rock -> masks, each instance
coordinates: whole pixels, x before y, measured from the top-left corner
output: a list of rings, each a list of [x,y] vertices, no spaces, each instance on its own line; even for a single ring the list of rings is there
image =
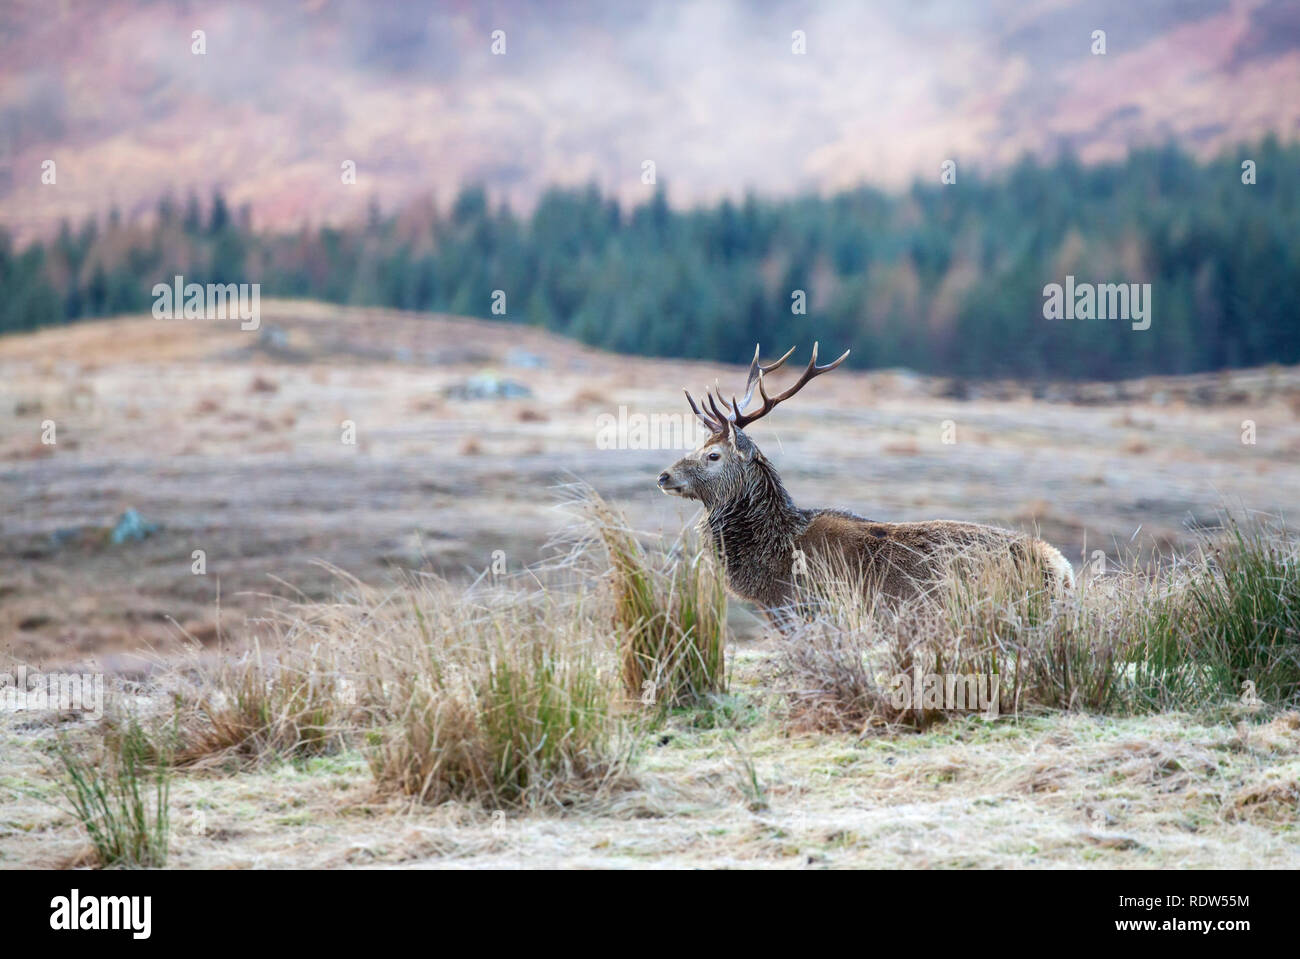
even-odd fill
[[[499,377],[492,373],[480,373],[460,383],[452,385],[445,390],[445,395],[450,398],[475,400],[480,399],[503,399],[532,397],[532,391],[527,385],[511,380]]]
[[[133,508],[128,508],[119,518],[111,533],[110,540],[115,546],[131,541],[141,541],[160,529],[160,525],[143,520],[142,516]]]
[[[492,361],[492,357],[484,351],[474,348],[453,347],[429,351],[424,351],[420,354],[421,358],[426,364],[438,366],[476,364],[485,364]]]
[[[256,344],[249,348],[249,353],[258,353],[282,362],[298,363],[307,361],[310,357],[307,351],[293,345],[289,332],[279,326],[268,324],[262,326],[258,332]]]
[[[533,369],[544,368],[548,365],[545,358],[525,350],[517,348],[511,350],[506,354],[505,361],[509,366],[525,369]]]
[[[280,327],[273,325],[265,325],[259,333],[259,342],[265,348],[272,350],[286,350],[289,346],[288,334]]]
[[[966,381],[960,378],[949,379],[937,381],[932,393],[935,397],[963,401],[972,399],[972,388]]]
[[[49,535],[49,539],[52,547],[58,549],[68,544],[78,541],[84,535],[84,527],[76,526],[71,527],[62,527],[54,529]]]

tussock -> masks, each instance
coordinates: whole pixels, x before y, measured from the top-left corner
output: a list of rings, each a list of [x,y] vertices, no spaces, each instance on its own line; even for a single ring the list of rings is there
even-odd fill
[[[612,591],[613,617],[618,637],[622,682],[628,696],[659,711],[699,705],[728,690],[725,658],[727,594],[720,564],[711,551],[687,535],[665,554],[653,555],[643,548],[624,517],[590,489],[582,489],[578,501],[593,532],[592,541],[602,544]]]
[[[159,758],[146,731],[132,720],[105,741],[103,753],[95,762],[76,752],[66,740],[60,739],[54,751],[64,773],[58,787],[90,841],[96,866],[105,867],[162,867],[166,863],[170,838],[170,776],[165,757]]]
[[[178,762],[216,764],[231,758],[251,764],[270,759],[309,759],[349,746],[363,749],[378,787],[427,802],[468,801],[496,808],[567,803],[600,791],[623,772],[629,742],[609,694],[614,676],[612,645],[589,596],[487,583],[465,590],[430,576],[412,576],[387,589],[370,587],[336,569],[337,587],[333,602],[292,604],[277,611],[270,621],[276,638],[270,655],[258,644],[229,664],[199,671],[198,678],[174,698],[176,724],[181,731]]]
[[[346,650],[329,641],[312,642],[303,635],[302,622],[287,624],[269,652],[255,639],[250,650],[200,667],[198,681],[175,692],[170,722],[177,739],[170,759],[176,766],[249,765],[273,759],[299,759],[331,752],[343,744],[355,699],[355,685],[346,678]]]
[[[580,499],[589,538],[557,566],[459,588],[432,576],[410,576],[386,590],[368,586],[337,569],[334,601],[283,604],[263,624],[271,638],[172,675],[171,708],[155,719],[169,730],[167,762],[174,766],[245,768],[271,761],[304,761],[352,746],[364,749],[378,787],[433,804],[461,800],[492,808],[562,806],[603,796],[625,779],[641,715],[660,716],[669,707],[701,705],[726,690],[725,599],[721,577],[710,554],[682,546],[668,555],[644,550],[621,517],[591,492]],[[160,731],[145,738],[159,757]]]
[[[780,642],[775,667],[793,726],[855,732],[901,726],[922,729],[951,712],[951,705],[940,709],[900,707],[894,677],[920,674],[999,677],[999,713],[1050,709],[1119,714],[1233,707],[1253,692],[1255,708],[1287,708],[1300,696],[1300,562],[1292,535],[1259,522],[1228,522],[1225,535],[1204,541],[1198,556],[1160,568],[1125,569],[1087,580],[1073,591],[1047,591],[1033,567],[984,555],[954,557],[950,575],[916,601],[894,606],[871,602],[861,580],[825,562],[810,570],[798,628]]]
[[[491,807],[562,805],[603,794],[623,776],[630,754],[630,738],[612,699],[613,654],[595,611],[582,596],[561,598],[545,593],[463,593],[433,580],[403,597],[410,605],[391,600],[371,609],[387,621],[378,642],[371,643],[363,657],[373,728],[368,737],[368,754],[377,783],[434,804],[452,799],[472,800]]]
[[[1228,821],[1262,822],[1292,824],[1300,819],[1300,783],[1292,779],[1284,781],[1272,781],[1248,785],[1236,791],[1225,806],[1224,814]]]

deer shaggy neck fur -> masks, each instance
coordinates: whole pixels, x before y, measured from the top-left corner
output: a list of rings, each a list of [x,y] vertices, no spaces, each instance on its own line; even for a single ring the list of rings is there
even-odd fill
[[[730,464],[727,483],[705,502],[708,511],[704,520],[715,546],[724,558],[729,584],[736,593],[764,605],[780,605],[789,598],[796,542],[807,528],[809,513],[796,507],[774,468],[758,449],[745,440],[751,450],[747,459]]]

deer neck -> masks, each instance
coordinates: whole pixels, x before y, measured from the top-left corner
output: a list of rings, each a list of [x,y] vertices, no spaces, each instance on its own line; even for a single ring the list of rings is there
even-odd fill
[[[748,480],[735,496],[709,507],[707,522],[714,544],[724,554],[729,578],[742,595],[751,592],[754,584],[744,584],[734,581],[762,574],[761,568],[786,569],[793,549],[792,540],[802,532],[807,520],[794,504],[774,468],[759,454],[755,457]]]

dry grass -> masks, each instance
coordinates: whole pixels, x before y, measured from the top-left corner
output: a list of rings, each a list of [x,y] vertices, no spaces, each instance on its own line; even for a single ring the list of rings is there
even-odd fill
[[[563,804],[596,795],[620,778],[628,757],[628,738],[609,689],[615,672],[613,648],[588,597],[541,589],[527,591],[488,583],[465,591],[432,576],[412,577],[389,589],[375,589],[338,571],[333,602],[282,604],[266,622],[275,637],[243,652],[204,659],[165,678],[171,700],[154,725],[175,731],[174,765],[243,770],[286,760],[302,762],[356,748],[365,753],[380,791],[396,791],[426,802],[467,801],[493,808]]]
[[[244,765],[325,754],[337,749],[344,742],[355,701],[355,687],[345,671],[345,651],[333,643],[305,642],[300,632],[290,626],[268,652],[257,639],[249,650],[203,663],[194,681],[174,691],[168,727],[175,730],[176,742],[172,752],[175,765]]]
[[[378,619],[384,624],[365,650],[366,697],[372,711],[373,728],[368,738],[370,765],[378,783],[428,802],[475,801],[490,808],[560,806],[602,795],[622,778],[629,756],[628,733],[611,697],[613,652],[584,596],[562,598],[546,593],[460,593],[438,582],[408,594],[365,606],[367,631]]]
[[[676,719],[638,758],[635,782],[598,805],[495,811],[474,803],[420,804],[376,794],[370,768],[361,749],[284,765],[265,764],[228,776],[178,772],[172,787],[173,832],[169,865],[174,868],[328,868],[381,865],[446,868],[991,868],[1295,868],[1300,865],[1299,813],[1268,787],[1300,777],[1300,727],[1295,712],[1245,727],[1178,714],[1114,718],[1061,712],[988,723],[964,719],[934,726],[927,732],[861,739],[829,734],[784,735],[777,715],[767,715],[743,730],[702,728]],[[87,861],[85,834],[72,817],[11,787],[19,780],[44,787],[40,743],[50,726],[19,726],[0,715],[0,867],[56,866]],[[743,654],[735,666],[736,696],[762,697],[762,656]],[[764,801],[751,810],[750,766]],[[69,737],[94,742],[92,728],[73,728]],[[1264,796],[1274,801],[1236,805],[1239,799]]]
[[[999,678],[998,712],[1070,710],[1128,714],[1158,710],[1192,710],[1218,707],[1252,689],[1260,703],[1283,709],[1296,704],[1300,689],[1300,550],[1288,531],[1257,521],[1241,524],[1229,521],[1224,534],[1205,540],[1199,556],[1164,567],[1119,570],[1085,580],[1077,589],[1058,596],[1041,587],[1041,575],[1006,558],[968,562],[921,598],[895,607],[877,603],[861,578],[825,562],[808,577],[810,599],[799,627],[781,641],[775,672],[786,693],[791,720],[800,727],[844,731],[903,726],[922,729],[952,713],[952,703],[900,696],[896,677],[940,676],[962,689],[976,676],[991,691],[990,677]]]
[[[1153,397],[1183,381],[1152,384],[1137,400],[1087,406],[932,395],[927,381],[849,372],[774,426],[763,448],[781,462],[797,500],[899,518],[1015,520],[1006,503],[1077,559],[1092,547],[1126,542],[1139,522],[1152,541],[1190,550],[1190,558],[1166,568],[1121,570],[1093,578],[1072,601],[1043,609],[1033,596],[994,581],[952,596],[929,612],[816,623],[801,647],[733,639],[725,665],[715,569],[683,542],[665,552],[643,535],[622,578],[625,603],[620,614],[615,564],[592,542],[580,574],[545,583],[519,578],[465,588],[423,576],[380,589],[307,566],[320,555],[382,583],[389,567],[480,570],[493,549],[509,553],[511,568],[534,562],[555,530],[544,490],[562,469],[590,478],[608,493],[617,548],[632,529],[678,528],[681,504],[653,492],[653,475],[677,452],[599,450],[593,443],[593,415],[627,404],[630,409],[676,409],[679,361],[630,360],[518,328],[309,305],[265,303],[268,318],[306,337],[311,362],[296,365],[254,356],[248,336],[208,327],[184,339],[160,333],[151,319],[84,324],[0,341],[0,402],[16,414],[0,424],[0,447],[27,459],[0,482],[15,504],[0,563],[0,628],[25,660],[51,663],[162,644],[172,616],[203,642],[192,660],[170,657],[140,692],[119,688],[113,695],[144,707],[147,778],[171,768],[169,865],[183,868],[401,864],[462,866],[1299,866],[1300,720],[1282,693],[1295,686],[1294,547],[1274,539],[1272,552],[1198,552],[1183,520],[1207,518],[1222,494],[1280,511],[1299,503],[1292,408],[1277,400],[1253,400],[1247,415],[1268,424],[1257,447],[1242,447],[1235,427],[1248,412]],[[0,714],[0,867],[102,863],[61,795],[56,732],[86,761],[112,754],[125,726],[98,726],[53,715]],[[918,716],[892,713],[878,678],[897,661],[939,665],[946,671],[995,668],[1010,699],[997,722],[933,709]],[[477,405],[472,414],[426,398],[525,341],[550,369],[518,373],[535,391],[527,406],[547,420],[523,421],[509,402]],[[236,611],[261,617],[266,574],[292,579],[310,594],[237,632],[247,644],[231,650],[211,622],[215,581],[228,598],[226,636]],[[398,344],[423,354],[452,342],[483,342],[491,356],[429,365],[356,359],[352,344]],[[124,507],[134,504],[163,531],[124,549],[106,546],[102,530]],[[643,683],[682,670],[681,710],[645,710]],[[196,579],[178,558],[198,544],[208,550],[214,576]],[[345,417],[365,424],[366,448],[340,447],[336,425]],[[31,445],[42,418],[61,421],[59,447]],[[930,424],[955,415],[962,442],[941,447]],[[1238,703],[1242,677],[1253,677],[1264,705],[1256,710]],[[865,668],[854,620],[877,644],[877,668]],[[879,456],[882,437],[901,437],[895,456]],[[84,365],[50,363],[49,355],[84,357]],[[154,761],[174,746],[174,768]],[[704,381],[725,371],[690,367]]]
[[[712,552],[687,535],[665,554],[651,557],[641,545],[625,517],[592,490],[581,491],[581,505],[595,533],[593,539],[603,546],[613,594],[613,617],[617,628],[624,688],[628,695],[660,710],[700,705],[727,689],[725,652],[727,596],[720,566]]]
[[[551,567],[464,588],[422,575],[379,590],[338,572],[333,600],[281,605],[264,621],[272,636],[236,655],[209,656],[155,679],[142,697],[147,724],[121,719],[73,732],[83,749],[134,750],[140,769],[168,775],[170,795],[130,806],[132,829],[99,853],[95,836],[23,802],[32,791],[29,760],[51,718],[0,730],[0,786],[24,783],[16,802],[0,788],[0,836],[17,837],[18,864],[122,863],[112,850],[146,835],[178,865],[361,865],[373,863],[963,866],[974,865],[1295,865],[1300,714],[1279,704],[1214,703],[1239,662],[1263,676],[1286,662],[1288,603],[1246,602],[1236,593],[1264,584],[1286,598],[1295,566],[1285,535],[1244,533],[1159,578],[1128,572],[1097,578],[1068,599],[1052,601],[1017,569],[980,563],[937,587],[927,603],[892,609],[847,599],[862,584],[815,569],[803,627],[771,652],[736,654],[728,687],[680,699],[689,708],[647,710],[626,680],[630,647],[637,650],[646,676],[694,675],[702,657],[656,637],[716,637],[718,680],[727,675],[721,607],[674,600],[685,582],[711,605],[717,586],[698,552],[646,550],[607,504],[584,497],[578,503],[595,525],[564,560]],[[938,707],[904,711],[891,702],[885,675],[915,670],[965,674],[995,670],[1005,677],[996,722]],[[1189,610],[1200,616],[1201,639],[1180,665],[1151,655],[1151,639]],[[83,759],[57,793],[94,778]],[[81,822],[104,819],[86,805]],[[1169,712],[1182,697],[1193,712]]]
[[[597,532],[557,566],[458,588],[433,575],[409,575],[390,588],[377,590],[336,569],[332,601],[275,603],[260,625],[270,639],[254,636],[243,650],[222,649],[213,657],[195,643],[192,660],[169,669],[158,681],[168,698],[152,704],[146,733],[134,717],[106,719],[103,732],[111,741],[142,741],[155,765],[237,773],[289,761],[298,764],[356,749],[365,756],[379,794],[402,794],[431,805],[457,801],[489,809],[562,808],[603,799],[629,782],[627,770],[648,703],[662,719],[661,705],[698,705],[725,688],[725,597],[709,556],[698,554],[649,555],[632,539],[622,519],[592,494],[578,504]],[[588,575],[604,549],[616,558],[607,575]],[[645,682],[654,682],[661,693],[641,701]],[[643,607],[630,606],[633,580]],[[621,674],[630,694],[617,693]]]

